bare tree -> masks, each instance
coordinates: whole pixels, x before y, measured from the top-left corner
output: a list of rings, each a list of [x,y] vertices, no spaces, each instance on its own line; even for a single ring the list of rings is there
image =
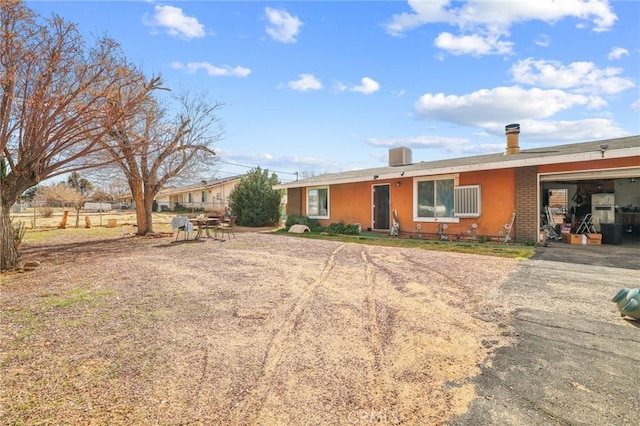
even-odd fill
[[[87,47],[75,26],[55,15],[43,21],[20,0],[3,0],[0,7],[0,152],[7,162],[7,175],[3,176],[0,188],[0,269],[15,268],[18,262],[18,253],[14,246],[10,218],[10,208],[25,190],[48,178],[100,165],[107,157],[93,156],[105,148],[101,143],[116,122],[134,111],[150,91],[158,87],[160,79],[147,79],[127,62],[115,41],[105,37],[98,39],[93,47]],[[118,93],[118,108],[113,108],[113,96]]]
[[[113,163],[124,173],[136,205],[137,235],[153,234],[152,212],[153,201],[158,192],[169,182],[177,177],[186,170],[197,168],[201,165],[211,163],[215,155],[212,145],[223,137],[220,118],[215,114],[224,104],[206,101],[206,95],[191,96],[188,92],[174,98],[181,108],[173,117],[157,98],[151,96],[139,113],[117,123],[110,132],[111,139],[105,144],[112,158],[118,160]]]
[[[91,199],[98,202],[106,202],[113,201],[113,197],[108,191],[103,188],[98,188],[91,194]]]
[[[46,186],[39,186],[36,195],[37,199],[45,201],[48,203],[58,203],[65,207],[71,207],[75,210],[76,216],[76,222],[75,227],[78,228],[79,224],[80,211],[84,205],[85,198],[78,190],[63,183],[58,183],[58,184]]]

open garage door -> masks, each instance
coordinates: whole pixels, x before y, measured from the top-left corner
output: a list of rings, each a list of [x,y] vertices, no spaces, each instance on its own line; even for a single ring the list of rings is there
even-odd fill
[[[592,232],[602,233],[603,242],[611,244],[627,244],[640,246],[640,167],[541,174],[539,178],[540,184],[540,223],[543,230],[547,224],[566,230],[569,225],[572,233],[584,233],[583,223],[586,219],[595,226],[588,228]],[[565,204],[557,203],[560,198],[556,194],[566,194]]]

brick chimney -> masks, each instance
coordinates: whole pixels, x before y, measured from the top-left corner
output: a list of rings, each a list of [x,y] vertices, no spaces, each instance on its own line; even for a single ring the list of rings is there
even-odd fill
[[[515,154],[520,152],[519,146],[519,142],[520,124],[510,124],[505,127],[505,132],[507,139],[507,145],[505,155]]]

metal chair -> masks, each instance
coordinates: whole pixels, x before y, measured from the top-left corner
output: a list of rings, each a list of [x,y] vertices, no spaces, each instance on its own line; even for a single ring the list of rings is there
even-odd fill
[[[217,229],[223,236],[226,232],[229,240],[232,234],[235,239],[235,235],[233,229],[235,224],[236,218],[236,216],[231,216],[228,222],[222,222],[218,225]]]

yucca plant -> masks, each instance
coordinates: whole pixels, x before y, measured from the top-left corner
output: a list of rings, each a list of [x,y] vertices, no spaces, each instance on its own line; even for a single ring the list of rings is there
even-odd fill
[[[14,224],[12,222],[12,226],[14,234],[14,243],[16,247],[17,248],[21,243],[23,239],[24,235],[26,231],[25,223],[24,221],[20,221]]]

